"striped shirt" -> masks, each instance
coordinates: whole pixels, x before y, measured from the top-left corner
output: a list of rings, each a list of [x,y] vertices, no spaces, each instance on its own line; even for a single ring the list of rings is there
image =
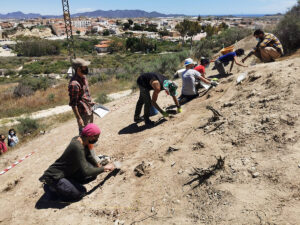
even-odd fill
[[[261,42],[260,41],[255,49],[254,47],[254,51],[257,51],[257,48],[262,47],[260,48],[271,47],[275,48],[282,56],[284,53],[283,47],[282,45],[278,38],[274,35],[270,33],[265,33],[264,38]]]
[[[85,77],[83,78],[77,75],[74,75],[71,79],[68,88],[70,100],[69,105],[72,107],[77,106],[80,114],[81,115],[85,114],[90,115],[92,114],[92,105],[91,103],[92,101],[89,90],[88,83],[87,79]]]

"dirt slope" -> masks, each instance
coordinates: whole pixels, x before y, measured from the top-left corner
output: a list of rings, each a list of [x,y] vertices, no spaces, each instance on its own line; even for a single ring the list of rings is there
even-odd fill
[[[123,172],[109,179],[81,201],[69,205],[49,203],[39,201],[44,192],[38,179],[46,168],[58,158],[78,130],[74,120],[61,125],[21,148],[4,155],[0,160],[0,167],[4,168],[34,150],[35,154],[4,175],[0,176],[0,224],[114,224],[115,219],[124,220],[126,224],[246,224],[300,224],[300,185],[298,164],[300,164],[299,120],[300,106],[300,57],[290,60],[253,66],[246,69],[250,77],[241,85],[234,84],[238,73],[221,80],[221,84],[207,95],[183,106],[183,112],[151,129],[145,129],[131,125],[137,94],[125,98],[109,104],[109,108],[116,109],[104,118],[95,121],[103,130],[99,144],[96,148],[97,153],[112,155],[123,162]],[[197,182],[187,185],[183,185],[192,179],[189,175],[194,167],[207,168],[216,163],[218,156],[226,157],[224,170],[219,170],[197,188],[193,189]],[[133,169],[143,161],[147,164],[146,174],[139,178],[134,175]],[[223,116],[201,129],[214,114],[206,108],[209,104]],[[163,93],[159,97],[159,103],[164,107],[172,103],[170,98]],[[104,180],[105,174],[87,186],[89,191]],[[166,155],[169,146],[180,149]]]

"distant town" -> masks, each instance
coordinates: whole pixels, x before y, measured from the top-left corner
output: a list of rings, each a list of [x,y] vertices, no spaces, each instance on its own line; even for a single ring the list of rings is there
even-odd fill
[[[182,37],[176,29],[176,25],[181,22],[186,18],[192,21],[198,21],[202,27],[210,26],[215,27],[222,25],[230,27],[238,27],[252,29],[260,28],[269,29],[275,26],[282,16],[280,15],[256,17],[217,16],[193,17],[168,17],[146,18],[107,18],[101,17],[91,18],[83,16],[79,17],[74,17],[72,21],[73,34],[80,37],[86,37],[90,36],[102,38],[105,37],[125,37],[129,35],[136,37],[146,36],[147,38],[165,40],[175,42],[181,41]],[[51,40],[66,39],[65,26],[63,18],[33,18],[31,19],[0,19],[0,44],[3,49],[0,48],[0,55],[10,56],[14,55],[6,44],[13,44],[14,40],[19,36],[34,37]],[[99,42],[95,47],[98,53],[102,53],[107,51],[109,43],[105,42]],[[193,41],[199,41],[207,35],[204,29],[196,35],[192,37]]]

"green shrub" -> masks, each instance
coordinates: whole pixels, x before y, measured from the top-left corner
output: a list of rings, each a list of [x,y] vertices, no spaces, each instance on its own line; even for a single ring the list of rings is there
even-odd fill
[[[95,84],[99,82],[103,82],[108,80],[110,76],[107,76],[109,75],[103,73],[103,74],[94,75],[89,78],[89,84],[91,85]]]
[[[55,84],[56,81],[55,80],[51,80],[47,78],[43,77],[44,78],[38,78],[28,77],[24,79],[23,78],[14,91],[14,96],[17,97],[28,96],[34,94],[35,91],[40,90],[45,90],[51,86]]]
[[[133,78],[132,74],[126,73],[120,73],[116,75],[116,79],[121,80],[129,80],[129,81],[133,79]]]
[[[51,93],[53,94],[49,94],[47,98],[49,102],[54,102],[55,100],[55,94]]]
[[[155,52],[157,49],[157,47],[156,42],[151,39],[147,38],[144,36],[140,37],[142,38],[131,37],[127,38],[126,43],[126,50],[130,51],[131,52],[136,52],[141,51],[145,53]]]
[[[36,39],[31,39],[25,40],[16,44],[15,51],[20,55],[28,57],[37,57],[49,55],[59,55],[60,53],[61,46],[60,46],[59,42],[42,39],[38,39],[34,38]]]
[[[97,96],[96,101],[97,102],[101,104],[104,104],[109,102],[110,100],[107,95],[106,93],[101,93]]]
[[[44,77],[40,78],[35,78],[29,77],[27,78],[22,80],[21,83],[23,85],[31,87],[33,91],[41,90],[45,90],[55,83],[55,81]]]
[[[29,86],[25,85],[21,83],[19,83],[17,87],[14,90],[13,95],[16,97],[20,97],[33,95],[34,93],[33,89]]]
[[[23,70],[19,73],[23,75],[32,74],[44,74],[57,73],[61,73],[66,70],[70,67],[70,62],[68,61],[63,61],[65,60],[59,61],[45,60],[41,60],[39,61],[24,65]]]
[[[289,53],[295,51],[300,48],[300,0],[298,0],[298,3],[292,8],[288,11],[284,17],[277,26],[275,31],[275,35],[277,36],[283,45],[284,49],[285,52]]]
[[[21,123],[18,125],[17,124],[17,129],[20,134],[23,135],[29,134],[34,132],[38,130],[40,126],[38,122],[37,121],[30,118],[23,118],[25,119],[21,119],[17,120]]]
[[[7,75],[14,76],[18,73],[17,72],[13,70],[8,70],[5,74]]]

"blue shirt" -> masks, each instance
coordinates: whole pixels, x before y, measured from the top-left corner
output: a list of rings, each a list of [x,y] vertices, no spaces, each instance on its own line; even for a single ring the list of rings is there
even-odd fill
[[[237,56],[235,52],[231,52],[218,58],[218,60],[219,60],[223,63],[227,63],[234,60],[234,57]]]

